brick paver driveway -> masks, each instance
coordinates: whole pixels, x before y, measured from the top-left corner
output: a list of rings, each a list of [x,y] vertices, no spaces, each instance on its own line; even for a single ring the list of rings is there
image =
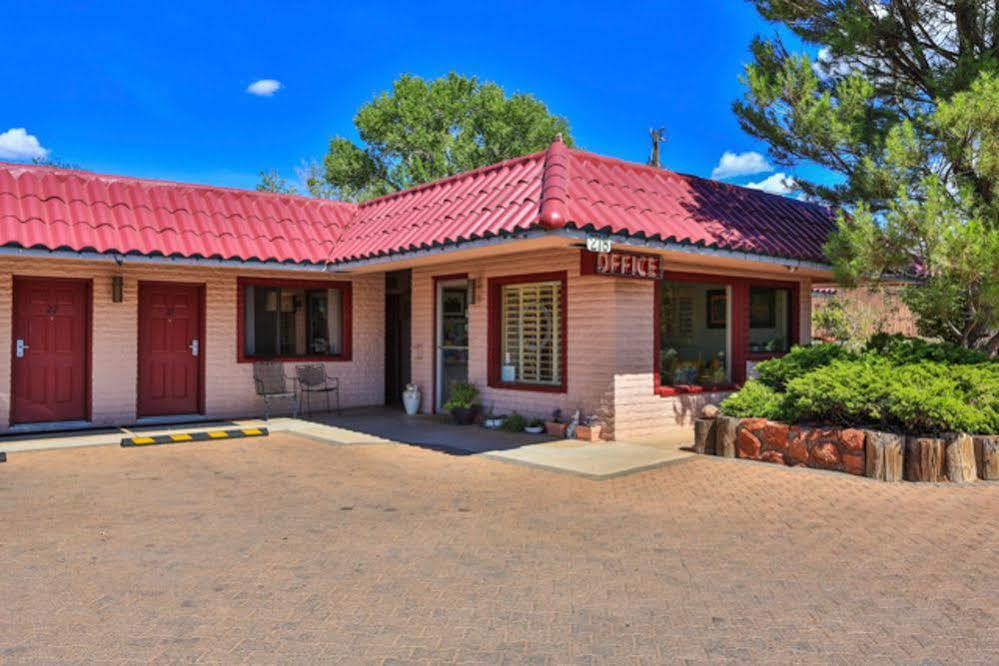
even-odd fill
[[[342,446],[280,434],[266,440],[129,449],[94,448],[13,455],[0,471],[0,661],[177,660],[283,662],[648,662],[748,660],[778,662],[994,662],[999,654],[999,486],[985,483],[967,487],[888,485],[837,475],[702,457],[619,479],[595,481],[483,459],[389,445]]]

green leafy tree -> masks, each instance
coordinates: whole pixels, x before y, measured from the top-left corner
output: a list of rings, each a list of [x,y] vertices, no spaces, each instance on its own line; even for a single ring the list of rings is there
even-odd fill
[[[996,353],[999,349],[999,203],[996,198],[999,179],[999,3],[978,0],[752,0],[762,16],[790,30],[805,43],[819,48],[817,59],[789,51],[779,37],[753,40],[753,61],[745,68],[745,96],[733,106],[744,130],[768,143],[775,161],[788,166],[810,161],[842,176],[834,186],[795,178],[806,194],[840,207],[839,229],[826,246],[838,279],[847,286],[889,275],[914,274],[921,279],[902,295],[917,317],[920,333]]]
[[[256,186],[256,191],[284,194],[298,194],[297,188],[290,184],[274,170],[260,172],[260,180]]]
[[[429,82],[417,76],[404,75],[395,81],[391,91],[383,92],[360,108],[353,120],[361,140],[360,145],[340,136],[331,140],[321,180],[314,170],[310,189],[348,200],[364,200],[544,149],[559,132],[567,144],[572,144],[567,122],[563,117],[551,114],[543,103],[531,95],[518,93],[509,96],[496,84],[452,73]]]
[[[76,163],[72,163],[49,157],[36,157],[31,159],[32,164],[40,166],[45,166],[64,169],[79,170],[83,170],[82,166]]]

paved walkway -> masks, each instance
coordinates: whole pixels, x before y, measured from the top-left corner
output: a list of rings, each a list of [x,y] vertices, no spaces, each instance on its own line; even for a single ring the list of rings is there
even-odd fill
[[[269,421],[255,420],[200,422],[61,433],[45,433],[0,437],[0,451],[15,453],[21,452],[119,444],[122,438],[140,434],[150,436],[180,432],[194,432],[233,428],[267,427],[271,432],[287,432],[337,444],[401,443],[458,455],[486,455],[502,461],[601,479],[645,470],[694,455],[681,447],[689,445],[693,435],[691,429],[674,429],[659,439],[642,442],[587,443],[525,433],[511,433],[474,426],[459,427],[452,424],[449,417],[407,416],[398,409],[375,408],[347,409],[342,415],[318,415],[313,419],[276,418]]]
[[[23,453],[0,466],[0,662],[168,661],[298,663],[698,663],[736,661],[779,663],[994,663],[999,646],[996,564],[999,558],[999,485],[881,484],[844,475],[703,457],[599,482],[474,456],[455,456],[427,449],[382,444],[334,445],[288,433],[267,438],[129,449],[102,447]]]

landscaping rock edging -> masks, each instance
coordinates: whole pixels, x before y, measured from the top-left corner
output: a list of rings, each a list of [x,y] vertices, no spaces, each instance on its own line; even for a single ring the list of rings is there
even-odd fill
[[[858,428],[818,427],[791,425],[762,418],[739,418],[712,414],[695,422],[695,452],[793,466],[838,471],[888,482],[909,481],[933,482],[944,481],[967,483],[977,480],[999,480],[999,435],[971,435],[954,433],[938,436],[910,436]]]

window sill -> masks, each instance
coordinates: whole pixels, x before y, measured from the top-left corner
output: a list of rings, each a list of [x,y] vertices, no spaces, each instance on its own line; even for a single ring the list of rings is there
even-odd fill
[[[489,382],[488,386],[493,389],[522,391],[548,393],[567,393],[566,388],[564,384],[555,385],[520,383]]]
[[[289,356],[246,356],[240,355],[237,363],[273,362],[280,362],[284,363],[299,362],[303,363],[316,362],[347,362],[352,359],[348,356],[343,355]]]
[[[729,392],[738,390],[739,386],[736,384],[722,384],[720,385],[689,385],[657,386],[655,389],[655,394],[661,397],[667,397],[679,395],[694,394],[706,394],[722,392]]]

